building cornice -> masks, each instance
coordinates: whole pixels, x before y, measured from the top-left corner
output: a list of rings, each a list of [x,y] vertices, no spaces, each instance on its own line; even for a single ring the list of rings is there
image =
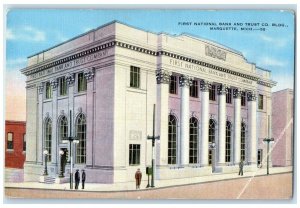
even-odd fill
[[[192,58],[180,55],[163,50],[157,51],[137,46],[119,41],[111,41],[106,43],[74,54],[40,66],[38,67],[31,66],[20,71],[27,76],[44,70],[73,60],[79,58],[86,56],[105,49],[114,47],[116,46],[124,48],[153,56],[167,56],[176,59],[188,62],[216,70],[230,74],[238,76],[251,80],[255,81],[259,84],[269,87],[273,87],[277,83],[271,80],[261,79],[259,75],[250,75],[246,73],[238,72],[234,70],[223,67],[202,61]]]

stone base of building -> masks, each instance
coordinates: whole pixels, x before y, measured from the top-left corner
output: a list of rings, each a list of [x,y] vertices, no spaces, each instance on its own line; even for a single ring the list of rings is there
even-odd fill
[[[142,180],[147,180],[146,167],[134,166],[126,167],[116,167],[112,168],[106,167],[79,167],[75,166],[73,174],[75,174],[76,169],[79,169],[81,175],[82,171],[80,170],[84,169],[86,173],[86,183],[98,183],[107,184],[129,182],[135,182],[135,172],[139,167],[143,175]],[[201,167],[199,166],[191,166],[189,165],[184,167],[176,166],[158,166],[155,170],[155,180],[183,179],[188,183],[191,178],[211,175],[215,173],[220,174],[234,173],[238,174],[239,170],[239,165],[232,165],[216,166],[213,170],[212,166]],[[37,181],[45,183],[69,183],[69,174],[70,172],[69,167],[66,167],[66,171],[63,178],[59,178],[59,175],[57,168],[50,166],[48,169],[48,175],[43,177],[44,170],[44,166],[39,164],[35,164],[25,163],[24,168],[24,181]],[[256,163],[251,165],[245,165],[243,170],[246,172],[256,172],[258,169]],[[190,183],[194,182],[191,179]]]

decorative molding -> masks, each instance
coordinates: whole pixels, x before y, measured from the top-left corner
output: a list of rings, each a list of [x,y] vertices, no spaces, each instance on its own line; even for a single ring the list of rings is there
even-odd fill
[[[78,110],[78,114],[81,114],[82,112],[82,107],[80,107],[76,110]]]
[[[259,81],[258,79],[257,84],[269,87],[272,87],[276,85],[276,82],[272,82],[270,83],[260,80]]]
[[[43,94],[45,84],[46,83],[42,82],[38,85],[38,90],[39,94]]]
[[[186,75],[181,75],[179,78],[179,83],[180,87],[189,87],[191,86],[193,82],[191,81],[193,81],[193,77]]]
[[[93,67],[92,69],[90,69],[84,72],[84,75],[87,81],[93,81],[93,78],[95,74],[95,71]]]
[[[219,58],[218,59],[226,61],[226,52],[222,50],[212,46],[206,45],[205,46],[205,55],[208,56],[215,58]]]
[[[256,101],[257,95],[255,91],[248,91],[247,96],[248,99],[246,100],[251,101]]]
[[[208,63],[191,58],[182,56],[177,54],[164,51],[156,51],[149,49],[136,46],[126,43],[118,41],[113,41],[106,43],[84,51],[76,53],[67,57],[59,59],[59,60],[51,62],[35,68],[33,67],[28,67],[33,69],[28,70],[24,69],[21,72],[27,76],[44,70],[58,65],[63,64],[72,60],[86,56],[100,51],[109,48],[117,46],[143,53],[154,56],[162,56],[162,55],[181,60],[206,67],[214,69],[219,71],[238,76],[255,81],[259,84],[270,87],[275,86],[276,83],[272,81],[268,82],[260,80],[260,78],[257,74],[256,76],[234,71],[233,70]],[[226,60],[226,52],[223,51],[212,46],[207,45],[205,49],[205,54],[214,58],[217,58],[222,60]]]
[[[156,70],[156,76],[157,84],[169,84],[170,82],[170,77],[171,73],[168,71],[163,69],[160,69]]]
[[[66,81],[68,85],[73,85],[75,81],[75,74],[68,74],[66,77]]]
[[[132,140],[141,140],[142,136],[141,137],[142,133],[141,131],[131,130],[129,132],[129,139]]]
[[[30,84],[26,86],[26,89],[34,88],[38,85],[34,84]]]
[[[224,95],[225,93],[225,96],[228,92],[228,88],[226,84],[221,84],[217,86],[217,90],[219,95]]]
[[[27,76],[52,67],[68,62],[72,60],[86,56],[100,51],[115,46],[116,41],[113,41],[106,43],[84,51],[80,52],[74,54],[50,63],[44,65],[27,71],[22,72]]]
[[[211,87],[211,83],[209,81],[205,80],[201,80],[200,83],[200,90],[206,92],[204,91],[209,91],[209,90]]]
[[[233,89],[233,97],[236,98],[241,98],[242,92],[243,92],[241,88],[237,88]]]
[[[56,90],[58,87],[58,82],[56,78],[52,80],[51,79],[50,83],[52,87],[53,90]]]

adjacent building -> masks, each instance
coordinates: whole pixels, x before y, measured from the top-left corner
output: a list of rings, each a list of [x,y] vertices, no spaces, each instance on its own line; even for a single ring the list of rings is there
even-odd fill
[[[72,147],[76,169],[86,169],[88,177],[86,182],[115,183],[134,180],[134,173],[138,167],[145,173],[146,166],[150,166],[154,155],[156,164],[155,169],[156,179],[186,178],[189,182],[191,177],[209,175],[215,172],[224,173],[237,172],[239,161],[245,161],[245,171],[255,171],[258,165],[264,165],[263,155],[259,150],[266,152],[266,146],[262,140],[270,135],[272,110],[271,88],[276,84],[271,78],[271,72],[248,62],[240,52],[217,43],[186,34],[174,36],[164,33],[157,34],[132,27],[116,20],[63,43],[28,57],[28,66],[21,71],[27,78],[27,150],[25,168],[25,181],[36,181],[43,172],[45,160],[44,150],[47,150],[48,170],[50,177],[59,176],[62,154],[67,154],[70,161],[69,144],[62,142],[69,136],[75,137],[80,141]],[[160,136],[152,153],[152,142],[146,138],[153,135],[153,123],[155,128],[155,136]],[[64,172],[68,173],[70,166],[68,162]],[[155,103],[155,121],[153,122],[153,109]]]
[[[273,105],[272,121],[273,125],[272,134],[275,140],[273,145],[272,158],[273,166],[292,166],[293,162],[292,157],[293,159],[293,131],[294,109],[294,104],[293,89],[285,89],[272,93],[272,107]]]
[[[6,122],[5,120],[5,167],[8,168],[12,168],[23,169],[26,153],[26,122],[22,121],[11,121],[7,120]]]

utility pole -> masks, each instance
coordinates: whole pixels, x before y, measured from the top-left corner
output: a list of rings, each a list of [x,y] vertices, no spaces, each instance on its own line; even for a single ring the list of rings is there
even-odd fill
[[[273,142],[274,140],[274,138],[270,138],[270,128],[271,130],[270,125],[270,116],[268,116],[268,138],[264,138],[263,141],[266,142],[267,142],[267,175],[269,175],[269,153],[270,155],[269,150],[270,142]]]
[[[156,136],[155,138],[155,105],[154,103],[153,110],[153,136],[148,136],[147,139],[151,139],[152,141],[152,172],[151,183],[151,187],[155,187],[154,184],[154,175],[155,171],[154,173],[155,161],[155,140],[158,139],[156,140],[160,139],[160,136]]]

